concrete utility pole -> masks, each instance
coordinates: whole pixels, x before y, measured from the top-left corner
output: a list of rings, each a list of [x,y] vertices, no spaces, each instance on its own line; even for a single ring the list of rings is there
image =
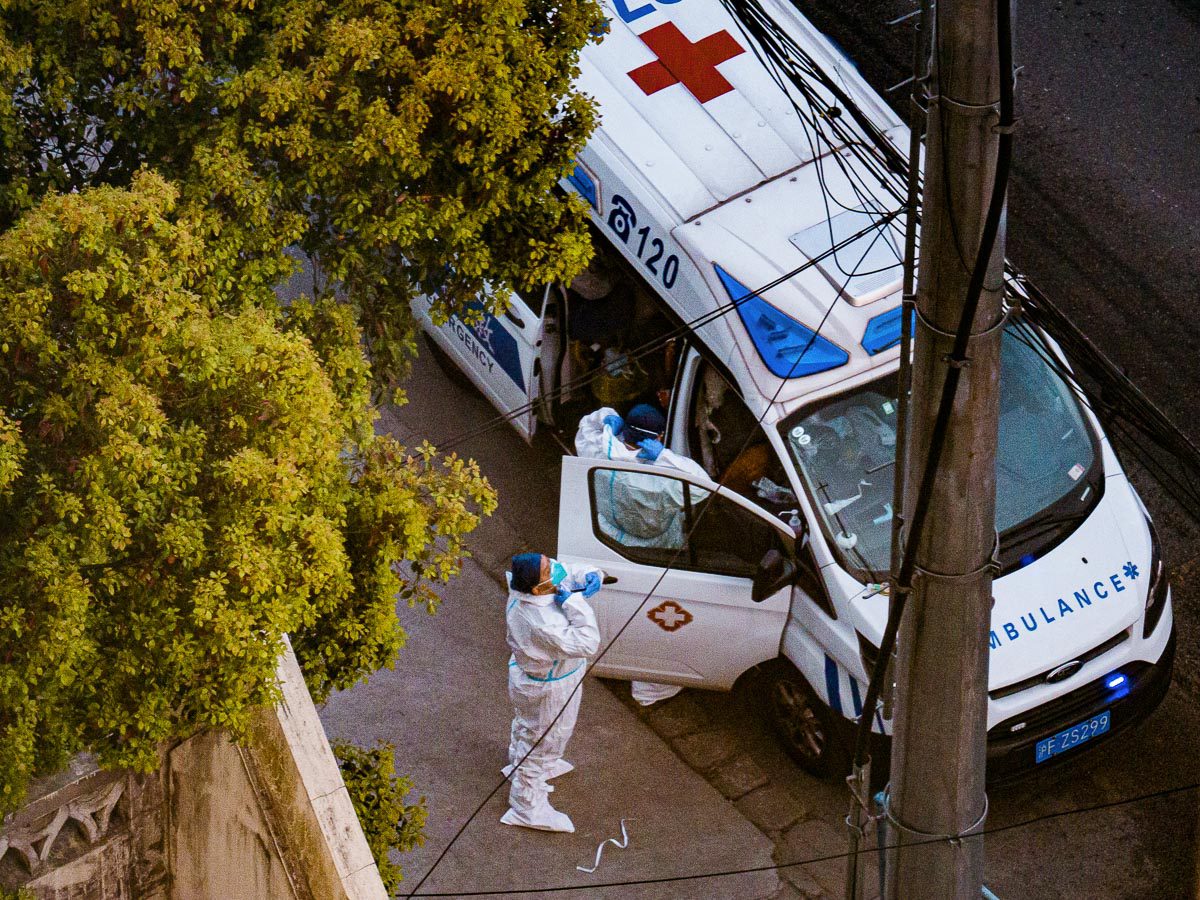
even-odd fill
[[[980,831],[987,809],[984,785],[989,637],[995,500],[995,447],[997,438],[1005,219],[1002,215],[987,270],[961,377],[915,560],[916,572],[899,633],[896,679],[897,698],[889,800],[892,842],[902,845],[888,859],[887,897],[898,899],[980,898],[983,879],[983,837],[951,841],[935,839]],[[999,84],[996,3],[1009,0],[937,0],[933,36],[917,300],[905,514],[911,516],[930,448],[934,422],[994,186],[999,135]]]

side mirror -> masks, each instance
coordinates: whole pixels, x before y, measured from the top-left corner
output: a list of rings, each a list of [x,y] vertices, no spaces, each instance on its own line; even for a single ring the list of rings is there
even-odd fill
[[[765,553],[753,578],[751,599],[756,603],[760,603],[783,588],[793,583],[798,571],[795,563],[783,555],[779,550],[772,548]]]

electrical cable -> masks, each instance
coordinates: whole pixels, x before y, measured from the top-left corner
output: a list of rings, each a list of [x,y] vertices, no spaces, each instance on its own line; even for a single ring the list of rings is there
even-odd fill
[[[1008,275],[1010,291],[1017,280],[1033,291],[1028,319],[1053,337],[1097,385],[1093,387],[1078,373],[1065,376],[1083,393],[1114,444],[1134,457],[1196,521],[1200,521],[1200,453],[1188,438],[1164,416],[1106,356],[1024,278],[1010,269]],[[828,113],[838,111],[808,83],[812,81],[831,91],[838,85],[752,0],[722,0],[744,33],[762,44],[761,54],[753,41],[750,45],[780,89],[784,90],[806,129],[826,199],[826,212],[831,215],[829,200],[844,209],[855,209],[851,204],[837,199],[823,171],[827,155],[841,166],[843,153],[850,153],[882,179],[881,158],[888,173],[920,178],[918,168],[907,166],[907,160],[893,158],[893,144],[877,129],[865,128],[861,136],[874,145],[877,153],[859,152],[867,148],[844,128],[845,117],[833,117]],[[869,206],[855,182],[855,174],[842,167],[862,207]],[[840,100],[857,123],[866,118],[844,95]],[[814,141],[839,149],[834,155],[817,153]],[[783,81],[789,80],[807,108],[806,112]],[[951,221],[962,256],[957,222]],[[920,97],[913,96],[913,105],[920,106]],[[920,86],[920,76],[914,78],[914,87]]]
[[[881,207],[874,203],[870,187],[861,180],[861,172],[846,167],[843,152],[855,156],[864,171],[874,175],[877,182],[898,201],[902,198],[892,177],[906,172],[903,156],[839,85],[766,12],[756,0],[721,0],[735,21],[755,56],[790,103],[804,129],[826,212],[826,226],[833,241],[831,202],[847,211],[881,213]],[[837,165],[856,196],[856,205],[839,200],[826,179],[823,165],[827,156]],[[841,114],[844,107],[865,134],[857,135],[847,128]],[[805,105],[803,109],[784,83],[786,77]],[[830,98],[820,96],[813,84],[825,88]],[[814,143],[823,143],[832,153],[820,152]],[[836,258],[835,263],[842,274],[848,274]],[[826,125],[833,134],[832,139],[825,131]],[[880,156],[869,153],[873,146]],[[897,254],[897,266],[903,259]]]
[[[696,332],[701,328],[725,316],[753,298],[759,297],[818,264],[836,251],[857,241],[899,216],[899,211],[886,214],[881,221],[872,223],[823,252],[738,299],[718,306],[633,349],[624,355],[626,359],[635,360],[654,352],[676,338]],[[532,411],[545,399],[556,399],[576,388],[585,386],[597,375],[606,370],[603,364],[563,383],[535,399],[494,417],[467,431],[434,444],[439,450],[445,452],[508,423]]]
[[[595,667],[638,616],[688,547],[689,540],[713,505],[706,503],[688,529],[680,546],[674,552],[660,574],[641,601],[609,641],[587,665],[584,674],[576,684],[557,713],[537,740],[513,767],[514,773],[541,743],[568,707],[571,699],[582,687],[584,679]],[[843,298],[844,289],[838,291],[804,347],[794,360],[787,376],[782,378],[771,399],[756,418],[755,428],[750,429],[738,452],[743,453],[756,438],[756,433],[794,371],[815,343],[834,309]],[[494,787],[467,818],[421,878],[409,896],[413,896],[437,868],[453,846],[486,805],[511,778],[511,772]],[[731,469],[727,468],[717,483],[718,489],[714,496],[719,496]],[[863,260],[870,251],[873,242],[864,252]]]
[[[927,501],[945,440],[945,434],[959,379],[959,365],[966,361],[966,350],[974,317],[982,290],[982,284],[998,228],[1011,157],[1012,93],[1011,68],[1011,38],[1008,20],[1007,3],[998,3],[998,38],[1000,45],[1001,74],[1008,70],[1010,77],[1000,79],[1001,104],[1000,109],[1002,130],[1000,135],[995,184],[979,249],[951,358],[957,365],[950,367],[945,380],[927,463],[925,468],[901,567],[897,580],[896,598],[868,689],[863,708],[871,711],[877,705],[883,671],[894,647],[899,620],[909,590],[915,565],[913,552],[922,531],[927,508]],[[819,82],[842,104],[883,157],[889,175],[906,174],[907,161],[902,158],[885,134],[879,131],[840,87],[835,83],[801,51],[797,55],[808,60]],[[437,866],[470,823],[508,779],[504,779],[485,799],[459,830],[409,896],[413,896]],[[798,269],[728,305],[706,315],[710,321],[728,312],[740,303],[788,279],[818,261],[814,259]],[[674,556],[646,597],[606,647],[588,667],[589,673],[600,658],[638,614],[682,552],[682,547]],[[864,756],[866,737],[870,732],[871,715],[860,719],[855,751],[855,764],[860,764]],[[532,409],[531,403],[526,409],[506,415],[480,429],[457,438],[453,443],[460,443]],[[812,345],[845,290],[845,284],[829,307],[805,349],[793,365],[793,369]],[[752,0],[721,0],[731,12],[739,7],[752,9],[769,20],[762,8]],[[864,159],[858,148],[870,149],[865,145],[848,139],[839,149],[848,149],[852,154]],[[873,230],[877,231],[876,240],[883,232],[882,223],[874,223],[854,237],[842,243],[847,244]],[[784,378],[772,399],[758,418],[759,425],[786,382]],[[833,144],[818,126],[814,131],[832,149]],[[681,333],[700,327],[694,321],[677,330]],[[707,505],[688,532],[689,536],[709,509]],[[815,111],[814,97],[802,91],[809,104],[810,111]],[[864,202],[852,178],[847,177],[860,202]],[[885,189],[889,189],[890,179],[880,177],[879,182]],[[886,213],[889,223],[897,216],[899,210]],[[867,156],[864,161],[877,166],[879,159]],[[832,156],[838,165],[843,165],[836,151]],[[858,270],[846,274],[843,268],[842,273],[848,275],[846,285]],[[839,247],[836,243],[827,253],[835,253]],[[790,49],[800,50],[789,38]],[[770,26],[780,33],[779,26],[771,21]],[[816,154],[815,160],[823,160],[825,154]],[[788,96],[795,108],[800,109],[788,92]],[[794,72],[789,72],[789,78],[795,84]],[[861,206],[844,208],[864,211]],[[663,344],[668,338],[660,340],[654,349]],[[743,18],[735,14],[735,19],[742,24]],[[829,198],[829,191],[823,191],[827,203]]]
[[[1022,278],[1010,283],[1013,301],[1020,305],[1021,315],[1016,321],[1018,339],[1035,350],[1052,370],[1077,393],[1100,422],[1114,444],[1134,457],[1167,491],[1194,520],[1200,521],[1200,449],[1159,410],[1155,407],[1124,373],[1027,279]],[[1067,359],[1081,361],[1086,377],[1064,364],[1046,343],[1043,333],[1054,339]]]
[[[691,332],[737,308],[741,303],[778,285],[831,256],[842,274],[847,274],[836,254],[872,232],[883,233],[884,228],[897,229],[896,220],[904,209],[889,210],[868,201],[866,184],[856,187],[857,173],[846,168],[839,153],[848,152],[863,165],[873,170],[880,185],[899,199],[893,178],[898,175],[907,176],[908,167],[903,157],[884,134],[857,107],[841,87],[834,84],[812,58],[778,27],[755,0],[721,0],[740,26],[744,25],[733,7],[739,3],[751,6],[761,21],[768,23],[787,42],[794,56],[806,62],[805,74],[828,89],[843,106],[851,111],[851,118],[864,125],[866,135],[856,135],[844,129],[841,117],[830,119],[826,112],[830,106],[818,111],[816,95],[808,82],[798,78],[792,80],[806,98],[808,113],[799,106],[776,73],[768,71],[812,134],[806,133],[826,205],[826,223],[833,214],[827,207],[832,194],[823,175],[823,161],[826,156],[834,157],[849,181],[858,201],[857,207],[839,203],[844,210],[878,215],[878,219],[841,241],[835,241],[830,230],[831,247],[805,263],[737,301],[717,308],[631,351],[626,357],[634,360],[653,352],[673,339]],[[605,368],[601,366],[558,386],[555,390],[483,423],[469,431],[435,445],[446,451],[531,412],[540,404],[584,385]],[[879,153],[888,161],[885,170],[879,170],[880,158],[860,151],[871,149],[863,140],[864,136],[873,143],[881,142]],[[840,141],[829,138],[820,127],[821,120],[832,121]],[[867,272],[856,266],[854,275],[861,276],[893,268],[888,266]],[[825,145],[832,153],[821,153],[813,140]],[[753,41],[749,41],[752,51],[766,65]]]
[[[654,884],[674,883],[760,873],[807,866],[819,863],[846,859],[852,856],[876,853],[899,848],[898,844],[889,844],[861,850],[856,854],[846,852],[812,857],[783,863],[675,876],[547,887],[525,887],[497,890],[411,893],[407,897],[460,897],[499,896],[519,893],[542,894],[569,891],[584,891]],[[1200,781],[1071,809],[1051,811],[1003,825],[986,828],[972,834],[970,838],[992,836],[1029,827],[1049,821],[1113,809],[1144,802],[1162,799],[1200,789]],[[910,847],[941,843],[950,839],[943,837],[916,840],[903,846]]]

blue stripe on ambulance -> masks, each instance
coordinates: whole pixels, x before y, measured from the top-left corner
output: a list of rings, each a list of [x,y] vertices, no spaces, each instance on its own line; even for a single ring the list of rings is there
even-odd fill
[[[843,707],[841,695],[841,683],[840,670],[837,664],[827,653],[825,659],[825,680],[829,704],[832,709],[839,714],[843,714]],[[848,675],[852,705],[854,712],[854,718],[860,717],[863,710],[862,695],[858,681],[852,675]],[[885,725],[878,707],[875,711],[875,726],[879,733],[886,734]]]
[[[468,325],[456,316],[460,326],[468,330],[486,352],[495,359],[502,369],[523,392],[526,388],[517,340],[494,315],[486,311],[482,303],[474,301],[466,306],[470,312],[482,317],[472,325]]]
[[[860,717],[862,712],[862,701],[857,680],[851,675],[850,680],[851,693],[855,717]]]
[[[825,658],[825,677],[827,693],[830,706],[837,714],[842,714],[842,705],[840,689],[838,667],[834,660],[826,653]]]

